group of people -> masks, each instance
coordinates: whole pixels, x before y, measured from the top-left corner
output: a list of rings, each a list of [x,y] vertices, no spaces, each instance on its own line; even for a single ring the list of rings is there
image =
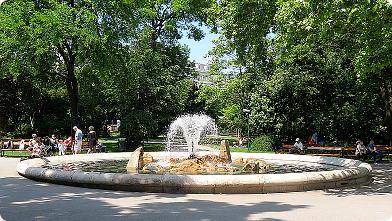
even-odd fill
[[[71,149],[73,154],[81,154],[83,134],[81,130],[76,126],[74,126],[73,129],[75,132],[75,138],[74,136],[75,143],[73,143],[72,136],[70,136],[65,140],[57,139],[54,133],[48,140],[50,146],[49,150],[53,155],[57,151],[60,156],[66,154],[66,150],[69,148]],[[41,137],[38,138],[36,134],[32,134],[32,138],[29,142],[27,148],[26,148],[30,154],[30,157],[37,157],[41,156],[44,150],[45,146]],[[89,148],[88,153],[92,152],[90,151],[96,152],[97,139],[97,135],[95,131],[93,126],[90,126],[89,129],[88,138]]]
[[[381,161],[383,157],[382,151],[377,149],[376,145],[375,145],[373,140],[371,140],[367,147],[364,145],[362,140],[358,140],[357,143],[355,154],[356,155],[358,160],[360,160],[362,157],[364,161],[367,159],[367,155],[371,155],[374,160],[374,163],[377,164],[377,155]]]
[[[67,147],[72,147],[72,138],[71,136],[69,137],[65,140],[57,139],[54,133],[52,136],[46,140],[39,137],[38,138],[36,134],[32,134],[32,138],[30,139],[26,149],[30,153],[30,157],[37,157],[41,156],[45,148],[44,140],[47,142],[48,148],[47,150],[49,154],[54,154],[58,149],[59,155],[65,155]]]
[[[362,140],[360,140],[356,142],[356,146],[355,155],[356,155],[358,160],[362,159],[361,158],[365,161],[366,161],[368,155],[371,155],[372,159],[373,159],[375,164],[377,164],[377,155],[380,160],[381,161],[383,157],[382,151],[377,149],[376,145],[375,145],[373,140],[371,140],[367,147],[364,145]],[[290,153],[302,153],[303,149],[303,145],[300,140],[299,138],[296,138],[295,142],[292,148],[290,149]],[[317,135],[315,132],[316,136],[314,140],[316,143],[317,141]]]

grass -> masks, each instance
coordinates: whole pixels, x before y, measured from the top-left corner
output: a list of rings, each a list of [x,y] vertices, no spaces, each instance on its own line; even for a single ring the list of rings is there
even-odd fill
[[[160,137],[150,139],[149,138],[148,143],[142,143],[144,144],[140,145],[144,147],[144,151],[149,152],[163,151],[165,150],[165,146],[163,143],[165,140],[164,136],[158,136]],[[99,142],[100,142],[105,146],[107,147],[107,151],[110,152],[120,152],[118,144],[118,137],[116,137],[110,136],[112,137],[104,138],[99,138]],[[11,152],[5,152],[5,156],[10,157],[22,157],[29,156],[29,152],[25,152],[19,153],[19,151],[15,151]],[[231,147],[230,150],[232,152],[248,152],[248,148],[235,148]],[[220,145],[218,144],[202,144],[219,150],[220,149]],[[220,137],[222,138],[231,141],[229,142],[236,141],[237,141],[238,137]],[[272,152],[262,151],[252,151],[252,150],[249,152],[256,153],[274,153],[271,151]],[[133,149],[128,146],[127,147],[125,151],[130,152],[134,150],[134,147]]]
[[[4,156],[7,157],[27,157],[31,154],[30,153],[26,151],[22,151],[21,153],[18,151],[6,151],[5,153],[4,151]]]
[[[230,147],[230,152],[248,152],[248,150],[247,147],[243,148],[238,148]],[[216,149],[220,149],[220,145],[208,144],[203,144],[203,145]],[[273,151],[258,151],[250,150],[249,152],[254,153],[276,153]]]
[[[165,149],[165,148],[164,144],[160,143],[145,143],[143,147],[144,149],[144,151],[149,152],[164,151]]]
[[[107,147],[107,152],[119,152],[118,142],[116,141],[110,140],[106,140],[105,142],[105,140],[100,138],[99,141],[100,142],[105,146]]]
[[[149,152],[163,151],[165,148],[164,144],[161,143],[164,141],[163,138],[156,138],[154,139],[148,139],[150,140],[148,141],[152,143],[144,143],[142,145],[144,149],[144,151]],[[107,151],[110,152],[120,152],[117,140],[114,140],[109,138],[107,139],[100,139],[100,142],[107,147]],[[126,147],[126,151],[133,151],[134,149],[133,147],[133,149],[128,146]]]

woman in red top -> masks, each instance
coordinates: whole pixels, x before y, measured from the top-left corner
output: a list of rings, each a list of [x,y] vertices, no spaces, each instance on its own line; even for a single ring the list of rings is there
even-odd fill
[[[72,136],[68,137],[68,139],[66,139],[63,143],[65,150],[65,152],[68,148],[68,147],[72,148],[72,137],[70,137]]]

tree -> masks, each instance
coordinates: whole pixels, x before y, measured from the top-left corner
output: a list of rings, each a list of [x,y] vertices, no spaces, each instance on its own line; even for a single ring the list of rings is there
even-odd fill
[[[63,80],[70,102],[71,122],[75,125],[79,124],[78,108],[79,98],[79,91],[78,78],[80,74],[92,74],[82,71],[87,68],[94,67],[94,63],[99,55],[89,52],[102,52],[106,46],[118,45],[129,34],[124,34],[124,28],[129,29],[127,19],[132,16],[129,5],[118,2],[106,1],[55,1],[51,0],[27,1],[16,0],[4,2],[1,7],[0,26],[1,37],[0,44],[2,48],[1,53],[2,60],[1,69],[8,75],[20,76],[24,72],[26,77],[33,81],[44,81],[50,79]],[[126,19],[120,17],[126,14]],[[101,63],[95,62],[95,66]]]
[[[392,46],[390,37],[392,33],[390,26],[392,19],[390,16],[392,9],[391,5],[384,1],[366,1],[278,1],[280,10],[276,17],[279,30],[279,34],[277,38],[280,43],[280,56],[285,56],[289,55],[291,50],[301,44],[309,47],[313,47],[317,44],[324,44],[333,41],[338,36],[346,36],[350,39],[349,44],[345,45],[344,53],[352,59],[354,70],[357,77],[356,80],[363,85],[370,85],[374,89],[381,88],[382,91],[389,91],[382,88],[388,88],[390,84],[390,74],[387,74],[391,66],[391,54]],[[385,123],[388,127],[392,127],[392,119],[389,114],[391,109],[389,93],[383,93],[384,97],[386,112]],[[390,143],[392,143],[392,131],[388,130]],[[379,126],[373,124],[373,128]]]
[[[177,40],[183,37],[183,31],[186,31],[188,39],[193,39],[197,41],[201,40],[204,36],[204,32],[199,28],[207,21],[207,17],[205,10],[210,7],[213,1],[211,0],[142,0],[128,0],[126,1],[129,5],[133,5],[137,8],[135,12],[140,20],[138,25],[139,29],[139,34],[141,34],[148,30],[150,31],[149,36],[152,49],[154,50],[158,43],[165,45],[172,45],[178,43]]]
[[[180,113],[185,112],[187,108],[192,109],[194,86],[190,78],[194,73],[191,67],[194,65],[188,61],[189,55],[189,49],[178,44],[178,40],[186,33],[188,38],[199,40],[204,37],[204,33],[200,28],[206,21],[206,16],[204,10],[210,6],[211,0],[195,0],[179,1],[175,0],[159,1],[130,1],[127,3],[133,5],[137,8],[134,12],[139,19],[137,36],[134,36],[134,41],[125,47],[128,52],[123,58],[125,64],[121,69],[120,73],[114,73],[113,78],[113,84],[116,89],[118,101],[117,107],[121,118],[128,116],[130,112],[135,113],[149,113],[158,125],[158,130],[163,131],[165,126],[176,116]],[[157,131],[151,131],[150,134],[156,134]],[[146,128],[154,129],[155,127],[146,126]],[[126,128],[131,126],[122,124]],[[146,115],[139,114],[140,118]],[[139,120],[142,123],[147,121]]]
[[[275,74],[264,81],[253,94],[251,106],[254,111],[254,123],[257,130],[276,135],[283,141],[290,142],[297,137],[306,141],[313,132],[319,131],[325,141],[336,139],[352,141],[359,139],[374,139],[374,129],[382,122],[378,116],[382,110],[380,103],[380,96],[377,96],[377,88],[365,85],[358,81],[351,58],[345,52],[343,45],[347,45],[346,41],[337,36],[333,42],[315,44],[312,48],[300,43],[293,47],[289,54],[279,60]]]
[[[268,50],[270,39],[268,36],[275,28],[275,24],[274,17],[277,10],[277,7],[274,1],[262,0],[264,1],[254,0],[249,0],[245,1],[237,0],[226,0],[219,1],[208,11],[209,15],[209,24],[213,27],[212,32],[221,34],[219,38],[216,42],[216,47],[209,53],[217,59],[225,59],[230,58],[226,65],[242,68],[247,72],[252,73],[267,73],[266,68],[268,64]]]

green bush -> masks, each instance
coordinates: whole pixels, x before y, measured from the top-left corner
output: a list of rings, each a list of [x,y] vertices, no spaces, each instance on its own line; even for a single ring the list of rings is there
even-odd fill
[[[257,151],[275,151],[275,148],[277,143],[275,139],[272,136],[264,135],[263,136],[255,138],[252,143],[250,147],[250,150]]]
[[[140,146],[141,142],[142,141],[154,136],[156,133],[158,127],[157,123],[153,118],[152,114],[150,112],[141,110],[136,110],[131,112],[121,120],[121,124],[119,129],[121,137],[126,138],[127,144],[130,148],[129,149],[133,150]]]

